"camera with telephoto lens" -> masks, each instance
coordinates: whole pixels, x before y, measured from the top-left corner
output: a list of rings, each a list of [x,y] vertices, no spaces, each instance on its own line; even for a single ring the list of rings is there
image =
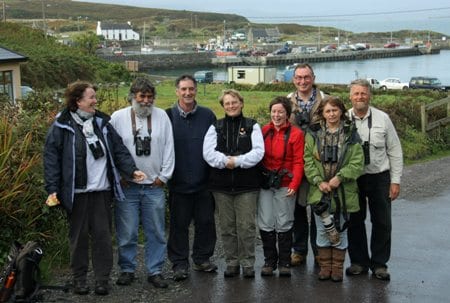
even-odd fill
[[[104,156],[105,155],[103,150],[99,141],[95,141],[97,142],[89,143],[88,145],[91,152],[94,158],[94,159],[98,159]]]
[[[306,111],[302,111],[300,112],[296,112],[295,115],[295,122],[300,126],[309,125],[310,123],[310,116],[308,112]]]
[[[323,159],[324,162],[327,163],[336,163],[338,160],[338,146],[336,145],[331,145],[333,146],[326,145],[328,146],[324,146]]]
[[[370,164],[370,145],[368,141],[364,141],[362,145],[364,157],[364,164],[366,165]]]
[[[321,198],[318,204],[313,205],[313,209],[314,213],[320,217],[325,229],[328,238],[332,246],[336,247],[340,245],[341,243],[339,232],[338,232],[334,223],[334,218],[329,212],[329,208],[331,205],[331,199],[329,195],[324,193]]]
[[[146,155],[144,156],[149,156],[151,153],[151,138],[148,136],[142,138],[138,136],[136,136],[135,141],[136,151],[136,155],[139,156]]]

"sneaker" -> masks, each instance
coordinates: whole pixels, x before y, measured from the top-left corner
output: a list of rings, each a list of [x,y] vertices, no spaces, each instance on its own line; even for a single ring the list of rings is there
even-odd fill
[[[96,295],[102,295],[100,296],[108,295],[109,293],[109,288],[108,281],[96,281],[95,286],[95,287],[94,291]]]
[[[368,267],[365,267],[358,264],[351,264],[351,266],[346,269],[346,275],[352,276],[356,275],[360,275],[363,274],[368,273]]]
[[[379,267],[375,269],[374,269],[373,273],[377,279],[383,280],[385,281],[389,281],[390,279],[390,275],[387,269],[388,268],[383,267]]]
[[[207,261],[201,264],[193,264],[193,268],[195,271],[208,272],[214,272],[217,270],[217,266],[209,261]]]
[[[306,256],[303,255],[298,252],[293,252],[291,255],[291,265],[294,266],[298,266],[304,263],[306,259]]]
[[[184,280],[188,278],[188,270],[183,268],[181,269],[176,269],[174,270],[173,279],[175,281],[180,281]]]
[[[253,267],[243,267],[243,277],[246,278],[254,278],[255,276],[255,272]]]
[[[147,281],[152,284],[155,288],[166,288],[168,287],[168,283],[166,282],[165,281],[164,277],[160,274],[155,274],[157,275],[148,276]]]
[[[129,285],[133,282],[135,277],[133,272],[122,272],[116,282],[117,285],[124,286]]]
[[[82,295],[87,295],[89,292],[89,288],[86,284],[86,281],[84,280],[78,280],[74,281],[74,287],[73,291],[75,294]]]
[[[240,267],[238,266],[227,266],[225,271],[224,272],[224,277],[235,277],[235,276],[239,275],[240,271]]]

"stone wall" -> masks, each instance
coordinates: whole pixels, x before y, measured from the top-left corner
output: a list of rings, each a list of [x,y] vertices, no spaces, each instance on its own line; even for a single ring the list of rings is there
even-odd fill
[[[171,54],[156,54],[134,55],[115,56],[107,55],[109,56],[103,55],[101,57],[108,61],[113,62],[138,61],[138,70],[143,71],[151,69],[155,70],[187,68],[196,67],[213,67],[212,63],[213,53],[193,53]]]

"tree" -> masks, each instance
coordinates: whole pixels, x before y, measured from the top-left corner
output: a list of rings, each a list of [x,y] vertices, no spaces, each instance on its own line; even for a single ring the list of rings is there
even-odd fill
[[[95,33],[91,32],[86,32],[79,35],[76,35],[74,38],[75,45],[79,47],[82,51],[88,54],[95,54],[97,47],[100,43],[100,39]]]

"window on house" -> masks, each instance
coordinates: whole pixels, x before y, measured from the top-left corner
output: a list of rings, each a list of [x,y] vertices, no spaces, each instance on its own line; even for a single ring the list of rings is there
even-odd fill
[[[1,71],[0,74],[0,93],[1,95],[5,95],[9,97],[9,99],[13,100],[14,99],[13,90],[12,71]]]
[[[245,70],[238,70],[237,73],[237,79],[245,79]]]

